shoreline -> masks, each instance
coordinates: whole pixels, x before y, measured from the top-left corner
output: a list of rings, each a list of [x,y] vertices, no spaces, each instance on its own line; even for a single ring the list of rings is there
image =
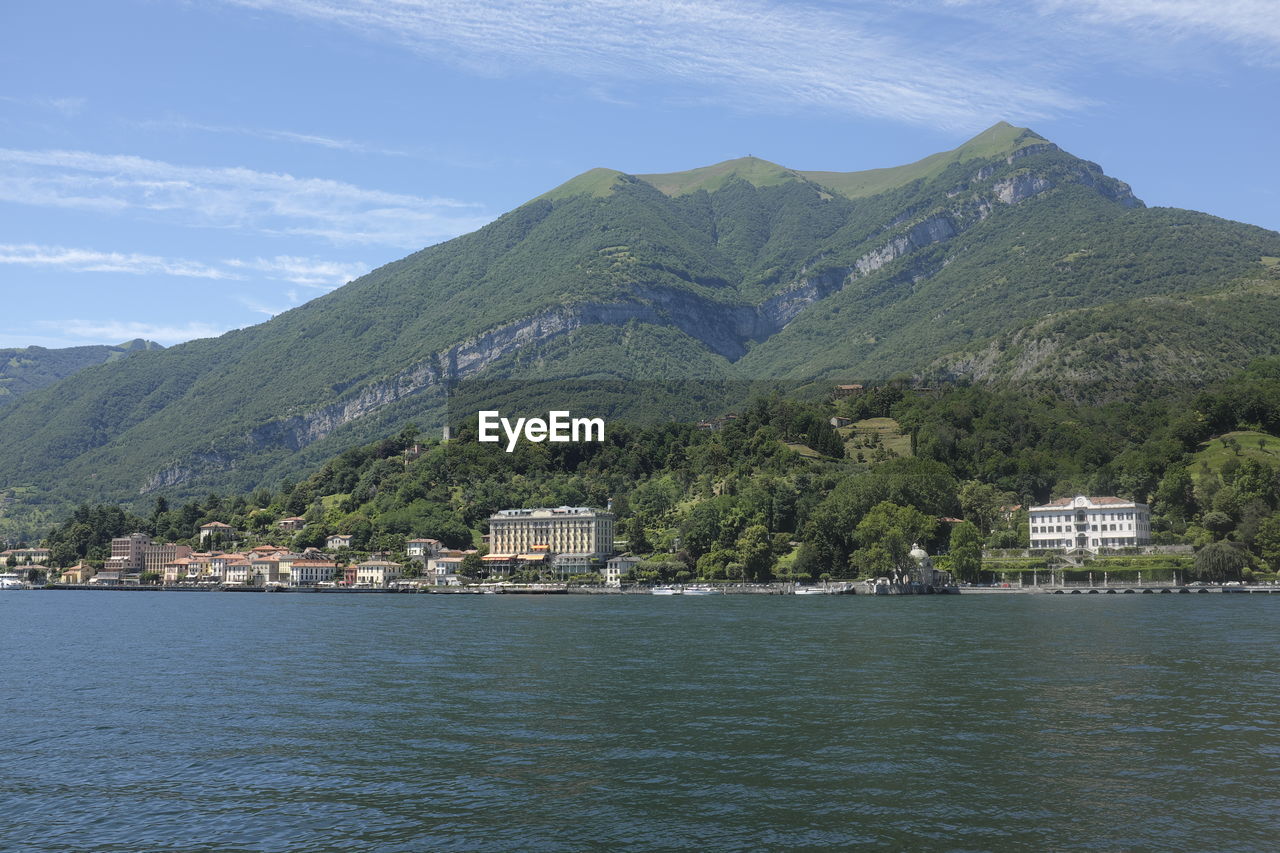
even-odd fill
[[[557,584],[494,588],[472,587],[430,587],[394,589],[364,588],[351,589],[306,587],[209,587],[144,585],[49,584],[42,586],[29,587],[27,591],[89,591],[136,592],[203,593],[211,592],[364,595],[604,595],[651,595],[651,588],[625,588],[569,587]],[[1118,586],[1092,586],[960,587],[951,594],[970,595],[1084,595],[1143,594],[1280,594],[1280,585],[1255,585],[1236,586],[1180,586],[1170,585]],[[794,595],[790,583],[720,588],[716,593],[726,595]],[[859,592],[860,597],[878,597],[864,594]],[[833,595],[853,593],[829,593]]]

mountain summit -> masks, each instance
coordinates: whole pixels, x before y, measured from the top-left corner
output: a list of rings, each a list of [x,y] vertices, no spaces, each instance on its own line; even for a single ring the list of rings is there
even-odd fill
[[[630,175],[611,169],[600,168],[589,170],[541,197],[560,200],[578,194],[601,196],[610,194],[627,181],[640,180],[670,196],[686,195],[701,190],[713,193],[732,181],[741,181],[759,188],[793,182],[808,182],[824,191],[851,199],[866,197],[902,187],[914,181],[927,181],[938,176],[949,166],[973,160],[1025,155],[1027,149],[1057,148],[1032,130],[1000,122],[953,150],[938,153],[908,165],[853,172],[798,171],[752,156],[743,157],[682,172]]]
[[[1146,209],[1125,184],[1029,130],[1000,123],[958,147],[904,166],[856,172],[800,171],[749,156],[679,173],[634,175],[594,168],[463,237],[422,250],[259,326],[90,367],[0,409],[0,489],[51,483],[77,499],[244,489],[296,473],[354,443],[394,433],[406,422],[439,424],[445,388],[466,379],[778,379],[799,383],[883,379],[901,373],[1036,382],[1066,393],[1114,396],[1156,380],[1199,381],[1229,372],[1246,354],[1280,352],[1280,335],[1266,319],[1275,316],[1280,234],[1184,210]]]

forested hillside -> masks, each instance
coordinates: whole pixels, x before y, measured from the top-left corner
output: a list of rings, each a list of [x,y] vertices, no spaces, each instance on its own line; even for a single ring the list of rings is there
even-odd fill
[[[820,392],[834,381],[881,381],[901,375],[1030,387],[1093,402],[1178,393],[1183,387],[1229,376],[1255,356],[1280,353],[1280,332],[1266,321],[1275,307],[1280,234],[1187,211],[1145,208],[1122,183],[1029,130],[1000,124],[957,148],[906,166],[851,173],[800,171],[750,158],[665,176],[592,170],[465,236],[423,250],[258,326],[91,368],[0,408],[0,529],[29,534],[34,511],[86,499],[148,503],[159,495],[179,502],[211,491],[246,491],[304,477],[344,449],[394,435],[408,421],[437,436],[461,388],[498,380],[560,382],[560,409],[599,399],[609,383],[701,381],[724,386],[720,392],[609,397],[607,415],[636,421],[705,419],[742,403],[734,382],[778,381]]]
[[[164,349],[159,344],[138,339],[115,346],[99,345],[52,349],[36,346],[21,348],[0,349],[0,407],[13,402],[25,394],[53,384],[87,367],[105,363],[139,351]]]
[[[776,396],[755,399],[713,431],[688,423],[641,426],[611,423],[604,444],[520,444],[514,453],[476,442],[472,426],[447,443],[431,442],[410,426],[393,437],[345,451],[303,481],[230,497],[213,495],[172,508],[160,498],[149,515],[133,516],[120,507],[82,507],[48,537],[58,563],[102,557],[108,538],[138,529],[167,540],[194,540],[200,524],[221,520],[257,538],[301,548],[321,545],[330,533],[351,534],[355,551],[403,553],[406,538],[433,537],[459,549],[479,544],[489,515],[502,507],[612,504],[629,551],[648,557],[644,570],[663,577],[750,578],[870,575],[889,570],[917,540],[936,553],[966,540],[992,547],[1026,547],[1026,516],[1006,509],[1076,494],[1115,495],[1151,502],[1157,543],[1220,544],[1257,572],[1280,570],[1280,360],[1261,361],[1214,388],[1173,399],[1096,405],[975,386],[924,393],[903,382],[877,386],[861,396],[832,403],[807,402]],[[854,420],[893,418],[912,439],[907,454],[864,452],[861,460],[845,451],[845,436],[827,424],[833,413]],[[308,524],[296,535],[278,531],[277,519],[301,514]]]

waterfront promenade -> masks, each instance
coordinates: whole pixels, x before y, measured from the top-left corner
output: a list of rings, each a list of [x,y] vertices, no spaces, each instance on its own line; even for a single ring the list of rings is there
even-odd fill
[[[1101,586],[1016,586],[962,587],[960,592],[964,594],[999,595],[1022,594],[1170,594],[1241,593],[1280,594],[1280,586],[1264,585],[1223,586],[1217,585],[1195,586],[1152,585]]]
[[[31,588],[37,590],[63,590],[133,592],[209,592],[314,594],[333,595],[408,594],[457,595],[499,594],[518,595],[649,595],[653,587],[634,585],[619,587],[578,586],[561,583],[528,584],[479,584],[467,586],[410,586],[385,588],[303,587],[262,587],[240,586],[51,584]],[[1065,585],[1026,585],[962,586],[954,589],[961,595],[1164,594],[1280,594],[1280,585],[1152,584],[1112,584],[1106,585],[1069,584]],[[796,591],[792,583],[761,583],[757,584],[722,584],[717,591],[727,595],[790,595]],[[852,589],[842,589],[831,594],[855,594]]]

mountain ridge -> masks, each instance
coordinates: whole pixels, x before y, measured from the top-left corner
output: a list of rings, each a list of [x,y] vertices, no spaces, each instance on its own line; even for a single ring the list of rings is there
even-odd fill
[[[578,194],[602,196],[612,193],[619,182],[638,181],[651,185],[668,196],[685,195],[699,190],[716,191],[733,179],[742,180],[756,187],[771,186],[790,181],[808,181],[828,192],[855,199],[895,189],[917,180],[927,180],[940,174],[949,164],[960,164],[970,160],[1004,156],[1017,158],[1031,151],[1058,147],[1033,131],[1001,121],[951,150],[930,155],[910,164],[849,172],[798,170],[750,155],[688,170],[668,173],[628,173],[605,167],[592,168],[538,197],[555,200]]]
[[[138,338],[116,345],[91,345],[63,348],[47,348],[35,345],[22,348],[0,348],[0,406],[12,403],[25,394],[49,386],[87,367],[103,363],[141,351],[163,349],[158,343]]]
[[[0,414],[0,489],[54,478],[105,495],[186,494],[213,488],[241,488],[305,472],[308,461],[397,430],[407,421],[439,425],[451,385],[488,376],[641,379],[716,377],[716,381],[778,379],[799,383],[884,378],[900,372],[948,375],[939,359],[1011,335],[1053,314],[1162,295],[1171,299],[1233,285],[1268,257],[1280,256],[1280,234],[1187,211],[1147,209],[1126,184],[1025,128],[997,125],[966,143],[893,172],[801,173],[756,159],[648,178],[592,169],[469,234],[412,254],[259,326],[106,365],[46,388]],[[854,175],[839,192],[805,175]],[[1277,340],[1260,331],[1259,346]]]

